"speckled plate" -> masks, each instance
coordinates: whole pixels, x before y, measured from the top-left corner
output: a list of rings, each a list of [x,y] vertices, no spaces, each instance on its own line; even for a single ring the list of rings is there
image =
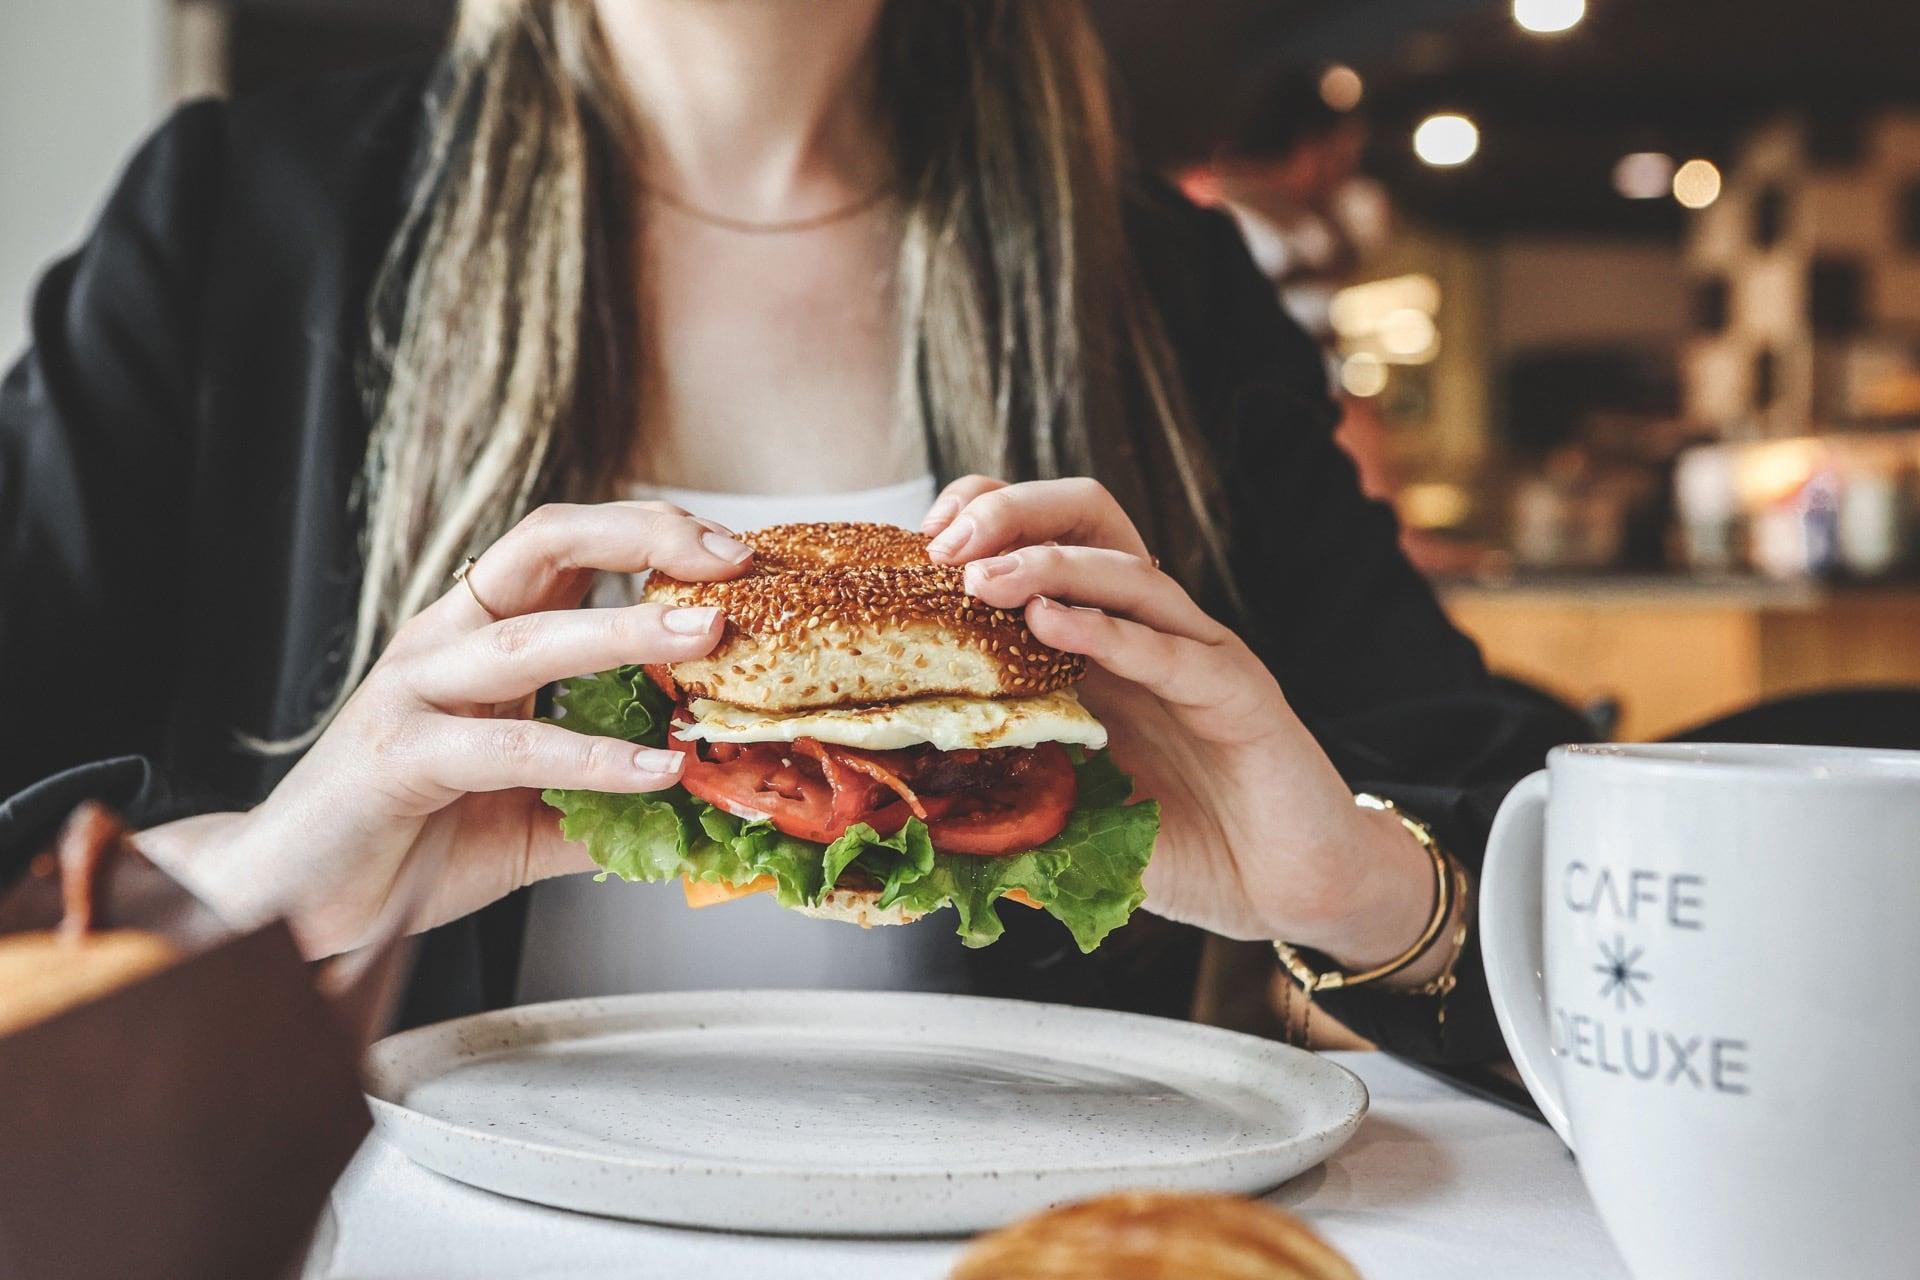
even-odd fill
[[[1240,1034],[1169,1020],[1026,1002],[921,994],[766,991],[663,994],[556,1002],[473,1016],[388,1037],[370,1051],[369,1089],[379,1130],[421,1165],[481,1188],[565,1209],[679,1225],[798,1234],[929,1235],[983,1230],[1046,1206],[1129,1186],[1259,1192],[1313,1167],[1348,1140],[1368,1107],[1365,1086],[1347,1070],[1306,1052]]]

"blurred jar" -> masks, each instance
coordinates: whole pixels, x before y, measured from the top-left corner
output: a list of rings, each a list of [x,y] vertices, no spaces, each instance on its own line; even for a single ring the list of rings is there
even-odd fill
[[[1681,529],[1682,554],[1688,568],[1702,572],[1730,572],[1739,567],[1741,552],[1741,510],[1733,457],[1721,449],[1691,449],[1680,456],[1674,471],[1675,505]]]
[[[1840,560],[1848,573],[1861,577],[1877,577],[1889,574],[1900,566],[1905,554],[1906,534],[1905,487],[1900,476],[1881,471],[1861,471],[1850,476],[1841,494],[1837,528]]]
[[[1524,567],[1543,570],[1591,570],[1608,568],[1617,564],[1622,549],[1626,496],[1618,485],[1608,483],[1583,451],[1571,447],[1556,451],[1548,459],[1542,473],[1519,482],[1514,491],[1512,509],[1512,544],[1515,560]]]

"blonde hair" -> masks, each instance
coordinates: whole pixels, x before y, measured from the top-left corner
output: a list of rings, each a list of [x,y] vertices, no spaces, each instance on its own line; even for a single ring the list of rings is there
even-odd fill
[[[324,726],[394,629],[440,594],[462,557],[479,554],[538,502],[604,500],[631,455],[637,399],[629,360],[643,326],[630,252],[639,138],[589,0],[463,0],[444,78],[433,99],[431,147],[410,207],[374,288],[368,386],[374,421],[364,473],[365,572],[344,680]],[[1012,479],[1091,474],[1113,490],[1172,566],[1229,584],[1213,472],[1194,436],[1175,362],[1126,245],[1121,171],[1099,47],[1078,0],[889,0],[878,29],[878,92],[893,137],[901,231],[897,269],[906,411],[919,421],[943,474],[982,472]]]

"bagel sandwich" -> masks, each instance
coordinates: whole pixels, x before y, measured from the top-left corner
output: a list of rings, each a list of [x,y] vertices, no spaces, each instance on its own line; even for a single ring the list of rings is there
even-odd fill
[[[767,891],[790,909],[867,926],[908,923],[951,905],[964,943],[986,946],[1003,932],[994,904],[1001,897],[1055,915],[1089,952],[1141,904],[1141,877],[1158,831],[1157,803],[1131,800],[1132,783],[1107,757],[1107,731],[1074,694],[1085,660],[1039,643],[1016,612],[985,606],[965,592],[960,568],[931,563],[925,537],[887,524],[822,523],[777,526],[741,535],[756,553],[748,573],[728,582],[692,583],[654,574],[643,591],[648,602],[721,608],[727,623],[712,653],[675,664],[624,667],[564,682],[556,698],[556,724],[680,751],[686,758],[681,783],[665,791],[635,795],[549,790],[567,839],[583,842],[605,876],[644,881],[683,879],[689,905],[704,907]]]

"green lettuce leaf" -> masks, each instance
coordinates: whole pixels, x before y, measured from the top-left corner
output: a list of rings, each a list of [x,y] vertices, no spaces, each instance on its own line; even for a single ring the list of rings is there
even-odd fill
[[[1010,857],[951,855],[934,851],[925,825],[915,818],[890,837],[859,823],[827,846],[785,835],[768,822],[743,820],[704,803],[678,787],[642,796],[552,789],[542,797],[561,813],[565,838],[586,844],[601,873],[636,882],[681,878],[738,885],[769,875],[782,906],[816,905],[851,866],[881,883],[880,904],[925,914],[950,905],[956,910],[958,936],[971,948],[990,944],[1004,932],[994,902],[1019,888],[1068,928],[1082,951],[1092,951],[1139,906],[1145,895],[1140,881],[1159,829],[1158,802],[1128,803],[1133,784],[1105,752],[1089,755],[1074,751],[1079,800],[1063,831],[1040,848]],[[557,698],[562,727],[662,746],[672,704],[636,666],[565,681]]]
[[[578,732],[625,739],[643,745],[658,747],[664,746],[672,703],[639,666],[633,665],[563,681],[555,697],[558,714],[554,722]]]

